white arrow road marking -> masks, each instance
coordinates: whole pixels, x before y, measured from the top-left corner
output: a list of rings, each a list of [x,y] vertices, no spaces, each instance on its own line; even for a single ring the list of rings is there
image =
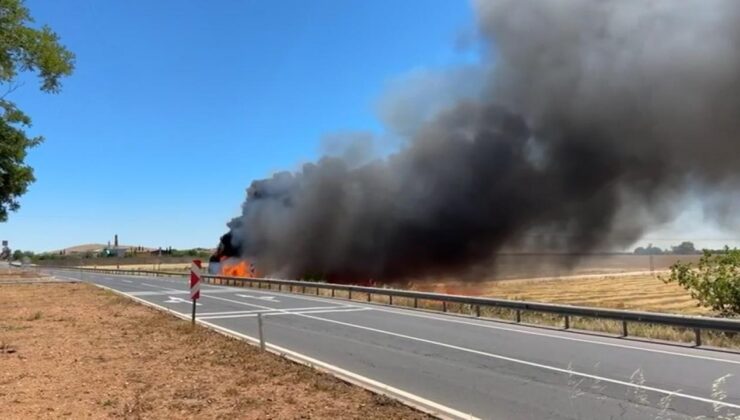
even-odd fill
[[[164,301],[166,303],[183,303],[192,304],[192,301],[177,297],[172,296],[168,296],[168,300]],[[201,306],[202,304],[196,302],[196,306]]]

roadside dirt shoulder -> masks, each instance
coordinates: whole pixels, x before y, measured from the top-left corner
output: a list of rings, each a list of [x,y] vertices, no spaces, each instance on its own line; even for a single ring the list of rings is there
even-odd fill
[[[247,418],[254,419],[289,418],[428,418],[423,414],[387,398],[373,394],[327,375],[260,351],[254,347],[157,312],[124,298],[86,284],[0,285],[0,401],[4,418],[101,418]]]

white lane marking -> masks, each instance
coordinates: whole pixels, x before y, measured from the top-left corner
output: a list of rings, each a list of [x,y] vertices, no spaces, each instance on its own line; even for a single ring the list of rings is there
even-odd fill
[[[204,293],[201,297],[225,301],[242,305],[265,309],[290,313],[291,308],[276,308],[264,306],[226,298],[213,296]],[[351,308],[354,306],[348,305],[336,305],[331,307],[337,309],[344,308]],[[147,286],[167,290],[171,290],[164,287],[143,283],[142,284]],[[170,297],[170,299],[179,299],[183,301],[190,302],[180,298]]]
[[[227,315],[219,316],[197,316],[196,319],[205,320],[228,319],[241,318],[256,317],[259,312],[263,315],[267,315],[267,313],[272,311],[264,310],[257,310],[259,311],[254,311],[250,313],[238,314]]]
[[[730,403],[726,402],[668,390],[600,376],[538,363],[468,348],[426,339],[393,332],[335,320],[323,318],[306,314],[297,313],[296,316],[317,320],[393,336],[406,339],[425,343],[487,357],[511,362],[561,373],[615,384],[663,394],[673,397],[678,397],[712,404],[732,408],[740,408],[740,405]],[[230,301],[229,299],[211,296],[209,298]],[[263,309],[274,309],[272,308],[262,306]],[[246,304],[258,307],[261,305],[256,305]],[[277,311],[284,311],[280,309],[275,309]]]
[[[518,328],[512,328],[495,325],[488,325],[488,323],[498,323],[495,319],[473,322],[457,319],[453,316],[448,316],[444,318],[437,316],[424,314],[409,310],[396,310],[384,308],[378,308],[377,311],[430,319],[453,323],[475,326],[490,329],[514,332],[525,334],[578,342],[642,351],[678,356],[732,364],[740,364],[740,360],[727,359],[708,356],[685,353],[623,344],[565,336],[536,331],[531,331]],[[697,349],[701,352],[706,350]]]
[[[197,314],[201,316],[220,315],[243,314],[250,313],[265,312],[266,310],[259,309],[257,310],[249,310],[233,311],[211,312],[205,312],[199,313]]]
[[[300,315],[304,314],[327,313],[342,313],[349,312],[370,311],[374,310],[370,308],[357,308],[335,309],[319,310],[305,311],[289,313],[290,314],[295,314]],[[281,315],[277,313],[275,314],[269,313],[266,315]]]
[[[126,283],[133,283],[131,280],[123,279],[120,280]]]
[[[499,326],[503,322],[493,318],[477,321],[466,321],[453,315],[438,315],[421,313],[410,308],[406,309],[400,307],[391,309],[380,304],[376,305],[368,305],[363,302],[352,302],[362,306],[369,306],[380,312],[386,312],[406,316],[423,318],[453,323],[475,326],[483,328],[513,332],[562,340],[600,345],[618,348],[691,358],[723,363],[736,364],[740,365],[740,360],[728,359],[710,356],[644,347],[633,345],[617,343],[567,336],[565,334],[572,335],[576,333],[563,333],[563,335],[537,331],[528,330],[526,325],[518,328],[514,327]],[[299,299],[321,302],[344,301],[347,299],[327,298],[318,298],[314,297],[290,294],[290,296]],[[708,350],[696,349],[696,351],[706,351]],[[257,293],[263,293],[258,291],[253,291]]]
[[[321,371],[327,372],[356,385],[380,394],[401,400],[405,403],[422,411],[444,418],[454,418],[472,420],[478,420],[478,418],[414,394],[341,368],[339,367],[271,343],[266,343],[267,350],[277,355]],[[112,288],[104,285],[92,283],[96,286],[130,298],[144,305],[152,307],[171,314],[185,320],[190,320],[189,315],[172,310],[168,308]],[[255,345],[259,343],[258,339],[218,325],[202,320],[195,321],[225,335],[243,339]]]
[[[450,315],[442,317],[434,315],[429,315],[409,309],[400,308],[396,309],[385,308],[380,305],[370,305],[378,311],[408,316],[431,319],[446,322],[475,326],[483,328],[513,332],[562,340],[592,344],[625,349],[639,351],[705,360],[716,362],[734,364],[740,365],[740,360],[727,359],[723,358],[658,349],[633,345],[609,342],[568,336],[524,329],[525,327],[517,328],[494,325],[501,323],[495,319],[482,320],[477,322],[465,321]],[[288,296],[297,299],[322,302],[343,301],[345,299],[320,298],[305,296],[297,294],[284,292],[274,292],[280,295]],[[268,293],[256,290],[249,290],[253,293]],[[241,288],[231,288],[235,290],[241,290]],[[697,349],[697,351],[707,351],[705,350]],[[358,304],[363,305],[363,303],[357,302]]]
[[[434,345],[441,347],[478,355],[551,371],[574,376],[578,376],[590,379],[663,394],[673,397],[679,397],[696,401],[708,403],[718,406],[740,409],[740,405],[718,400],[711,399],[683,393],[634,383],[581,372],[514,358],[436,341],[355,324],[334,320],[303,314],[295,314],[298,316],[364,330]]]
[[[277,310],[277,308],[268,307],[256,304],[253,304],[241,301],[230,299],[213,296],[204,294],[202,297],[219,300],[225,301],[242,305],[247,306],[256,307],[254,308],[268,309]]]
[[[172,292],[179,292],[183,290],[181,290],[173,289],[151,284],[142,282],[141,285],[157,288],[165,290]]]
[[[180,294],[187,294],[191,293],[187,290],[177,290],[165,289],[165,291],[153,291],[149,290],[145,291],[141,291],[127,292],[133,295],[138,296],[155,296],[159,295]],[[233,291],[227,290],[214,290],[206,289],[201,287],[201,292],[207,292],[210,294],[216,293],[217,294],[227,294],[233,293]],[[152,287],[151,285],[147,287]]]
[[[351,327],[426,343],[461,351],[497,359],[553,371],[565,374],[579,376],[590,379],[612,383],[632,388],[636,388],[697,401],[709,403],[714,405],[735,408],[740,408],[740,405],[730,403],[667,390],[599,376],[537,363],[467,348],[454,345],[373,328],[304,314],[295,314],[298,316],[325,322]],[[210,298],[228,301],[250,306],[260,307],[271,310],[282,311],[278,309],[210,296]],[[602,344],[601,342],[595,342],[588,340],[583,340],[591,343]],[[648,350],[637,347],[627,347],[640,350]],[[399,314],[405,314],[397,311],[387,311]],[[216,326],[207,322],[201,322],[207,325]],[[449,320],[434,317],[435,319],[447,321]],[[524,332],[517,329],[510,329],[517,332]],[[675,353],[682,356],[690,356],[680,353]],[[132,298],[143,301],[144,300],[132,296]],[[480,325],[473,323],[469,323],[473,325]],[[557,335],[552,337],[559,338]]]
[[[189,291],[181,291],[169,290],[164,292],[154,291],[140,291],[126,292],[129,294],[136,296],[163,296],[175,294],[186,295],[184,294],[189,294]]]
[[[240,297],[244,298],[255,299],[265,300],[273,302],[281,302],[275,299],[275,296],[270,295],[268,296],[254,296],[242,294],[236,294],[234,295]]]
[[[336,309],[336,307],[321,306],[317,307],[293,308],[283,310],[271,309],[263,309],[244,311],[239,311],[219,313],[205,313],[197,317],[203,319],[224,319],[254,316],[258,313],[264,314],[270,312],[279,311],[280,314],[287,313],[285,314],[301,311],[309,311],[321,309]]]
[[[510,362],[543,369],[574,376],[578,376],[586,378],[644,390],[663,394],[673,397],[678,397],[708,403],[725,407],[736,408],[740,409],[740,405],[718,400],[716,400],[655,387],[648,386],[586,373],[533,362],[459,346],[393,332],[360,325],[303,314],[297,313],[293,315],[307,318],[365,330],[429,344],[451,349],[479,355]],[[227,300],[227,299],[210,296],[214,299]],[[263,309],[274,309],[262,306]],[[276,311],[284,311],[280,309],[275,309]]]
[[[263,310],[249,311],[249,313],[209,316],[196,317],[199,319],[208,319],[206,320],[222,319],[243,318],[256,317],[258,313],[260,313],[265,316],[279,316],[322,313],[338,313],[364,311],[370,311],[370,308],[355,308],[335,309],[337,308],[327,309],[331,307],[318,307],[314,308],[298,308],[287,310]],[[317,310],[320,308],[327,308],[322,310]]]
[[[192,301],[177,297],[170,296],[169,295],[168,300],[164,301],[164,303],[181,303],[192,304]],[[196,306],[201,306],[202,304],[196,302]]]

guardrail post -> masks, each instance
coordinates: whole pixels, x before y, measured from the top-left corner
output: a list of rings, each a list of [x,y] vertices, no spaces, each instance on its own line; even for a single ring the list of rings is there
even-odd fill
[[[351,300],[352,300],[352,289],[348,289],[348,299]]]
[[[316,294],[317,296],[320,295],[320,287],[317,286],[316,289]]]
[[[628,324],[626,320],[623,320],[622,323],[622,335],[623,337],[627,337],[628,335]]]
[[[477,305],[476,306],[476,317],[480,317],[481,315],[481,309],[479,304]]]
[[[695,343],[696,347],[700,347],[702,345],[701,334],[701,330],[700,328],[696,328],[694,329],[695,335]]]
[[[442,301],[443,305],[443,312],[447,312],[447,303],[446,301]]]
[[[418,308],[418,298],[416,297],[414,297],[414,308]]]
[[[367,294],[367,302],[371,302],[371,294],[369,291]]]
[[[568,315],[564,315],[564,329],[569,329],[570,327],[570,316]]]
[[[332,298],[335,297],[335,288],[333,287],[331,287],[331,296]]]
[[[521,311],[522,310],[518,309],[516,311],[516,323],[521,323]]]
[[[393,295],[391,294],[389,294],[389,305],[392,306],[393,304]]]
[[[306,285],[302,286],[302,293],[305,294],[306,292],[306,286],[304,286]]]

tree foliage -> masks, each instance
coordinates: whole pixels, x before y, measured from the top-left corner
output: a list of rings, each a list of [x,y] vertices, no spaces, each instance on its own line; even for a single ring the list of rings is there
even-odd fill
[[[634,250],[634,254],[639,255],[659,255],[664,253],[662,249],[658,247],[656,247],[651,244],[650,244],[646,247],[638,247]]]
[[[21,85],[17,81],[18,75],[25,72],[37,73],[40,80],[40,88],[43,92],[56,93],[61,90],[61,78],[72,73],[74,66],[74,55],[61,44],[57,35],[47,26],[36,28],[32,26],[34,21],[21,0],[0,0],[0,85],[5,87],[4,92],[0,97],[0,222],[7,220],[8,212],[15,211],[19,208],[18,198],[27,191],[28,185],[35,180],[32,168],[25,163],[28,150],[42,142],[43,137],[29,137],[25,130],[31,126],[31,119],[6,97]]]
[[[715,254],[706,250],[695,268],[691,263],[678,262],[671,267],[670,277],[663,280],[667,282],[676,282],[688,290],[694,298],[698,300],[701,304],[712,309],[725,316],[740,315],[740,250],[726,248],[724,253]]]
[[[680,244],[676,246],[671,246],[673,254],[685,255],[696,254],[698,253],[693,243],[694,242],[685,241],[680,243]]]

